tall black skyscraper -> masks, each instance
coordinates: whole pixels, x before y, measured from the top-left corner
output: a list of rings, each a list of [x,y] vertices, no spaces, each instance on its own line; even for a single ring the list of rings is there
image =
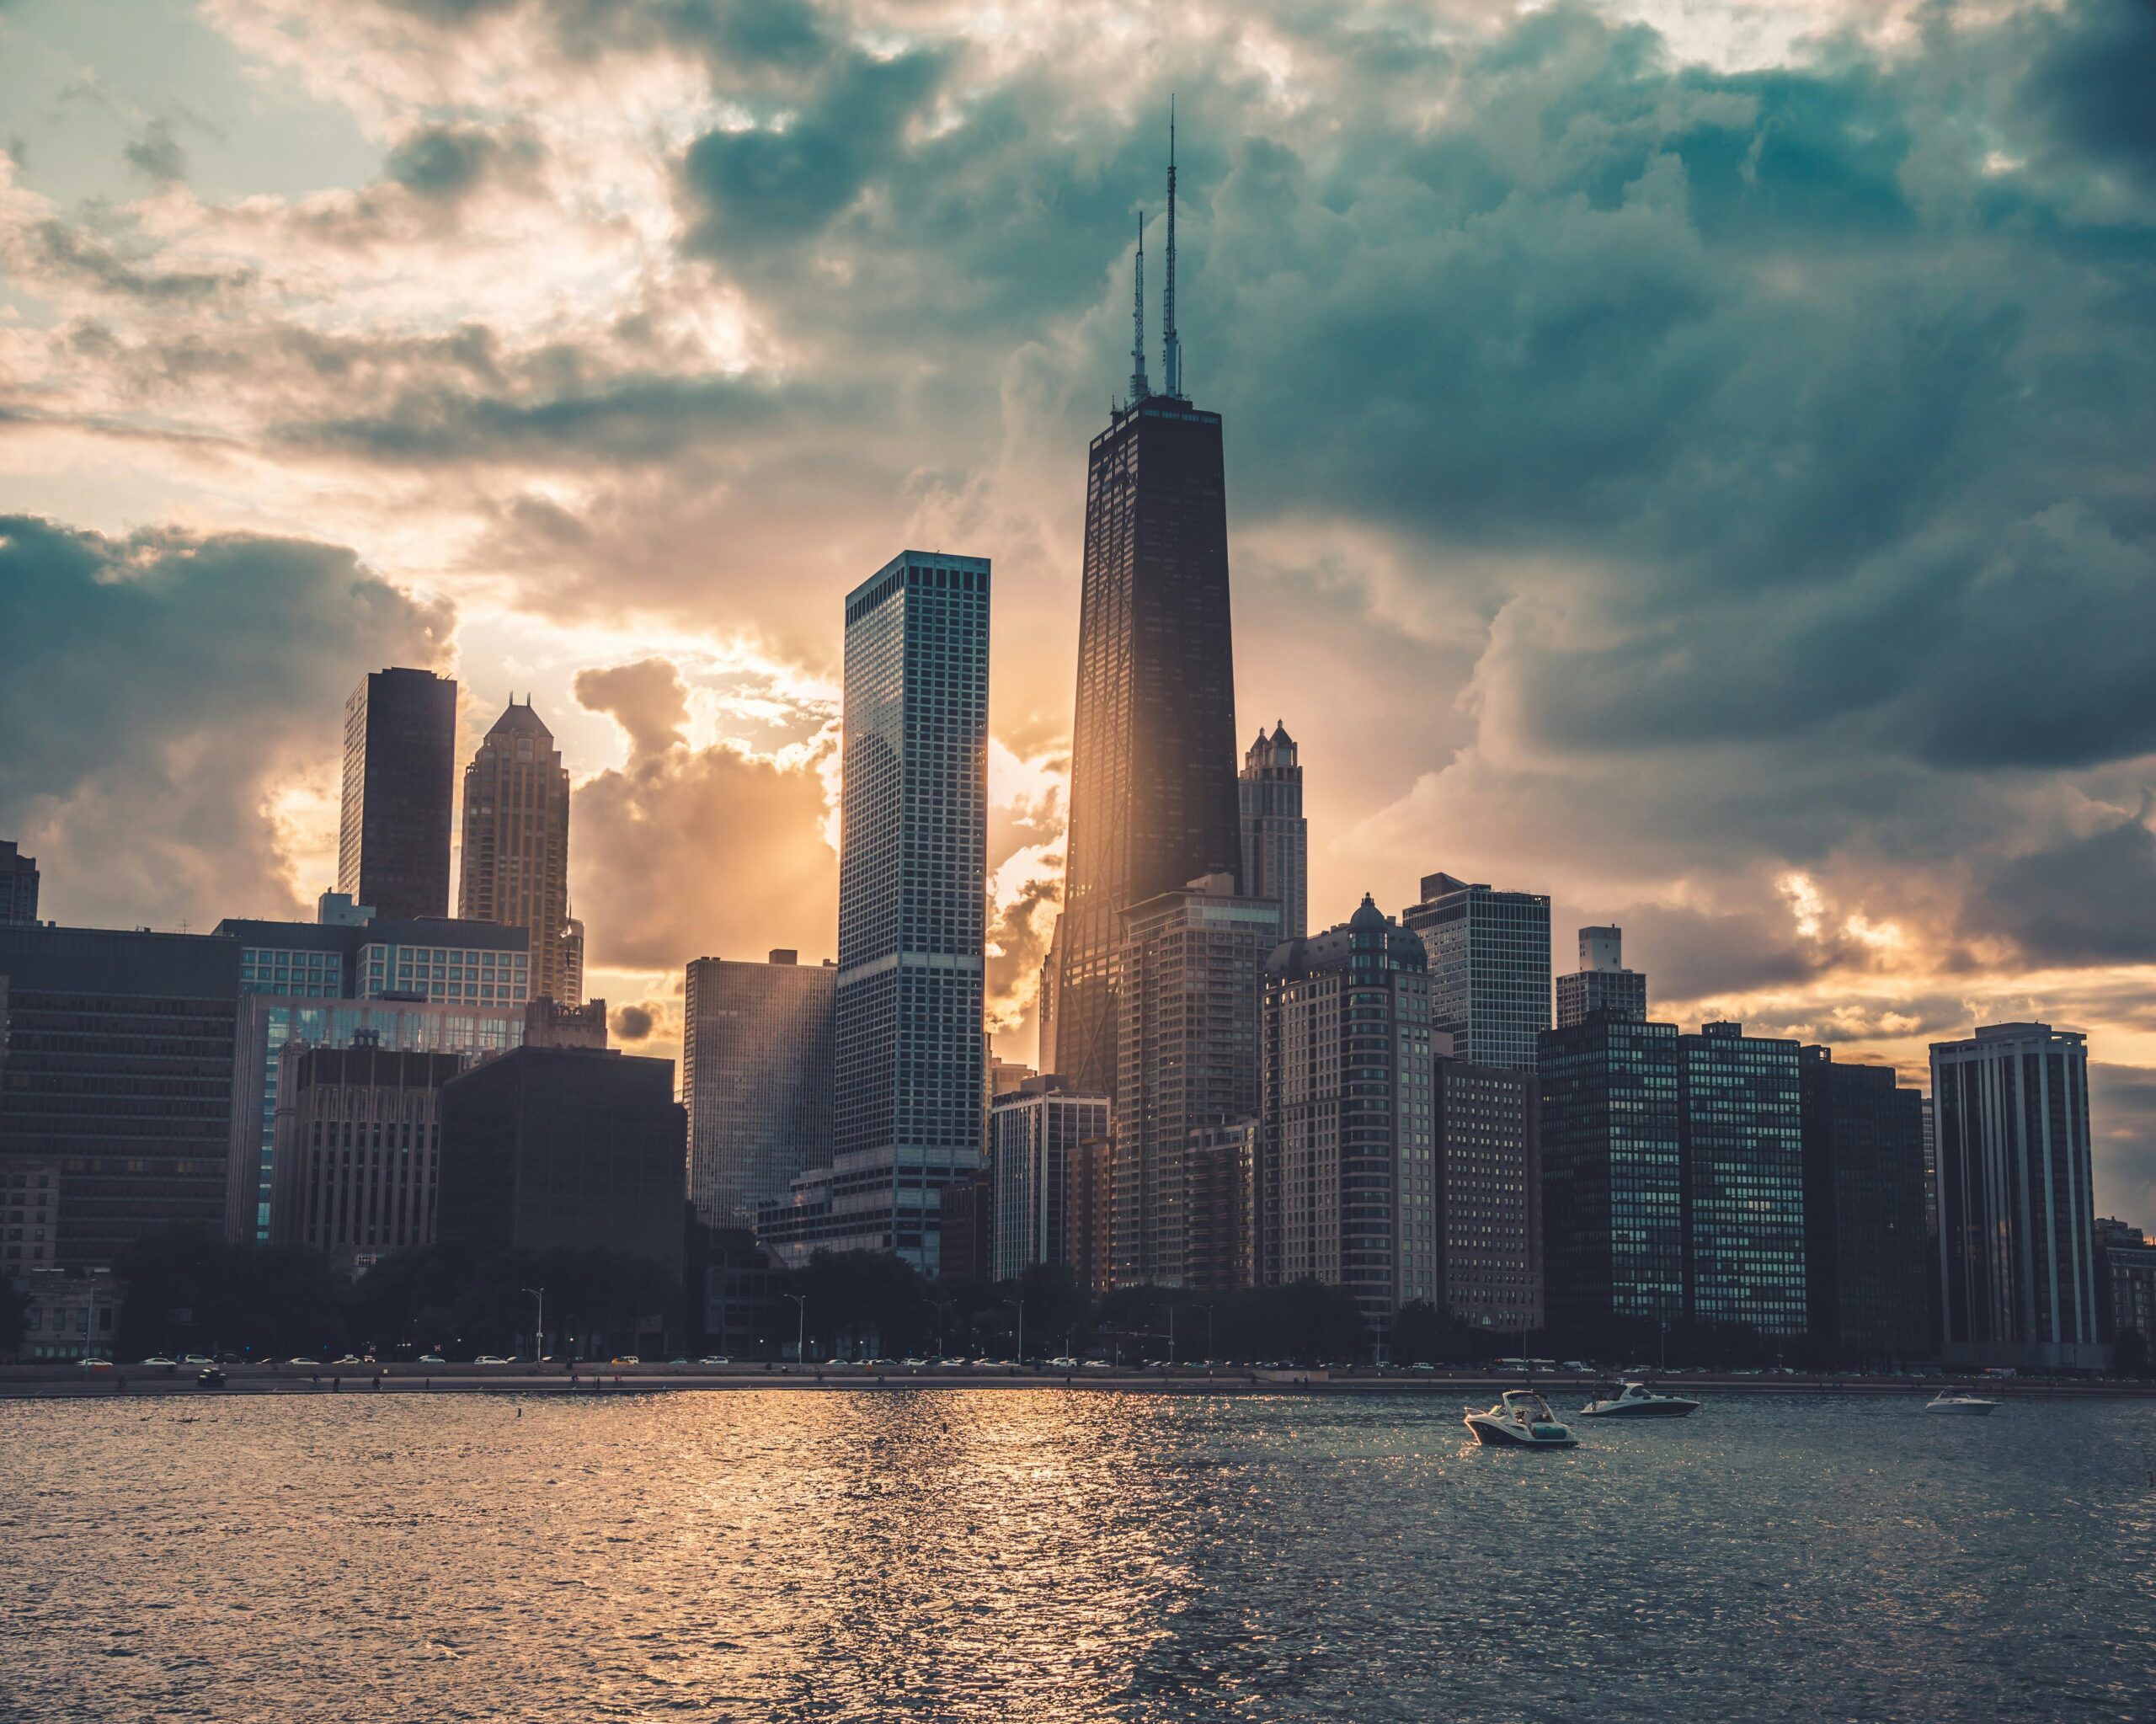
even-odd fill
[[[1175,176],[1171,131],[1164,321],[1166,389],[1152,394],[1145,377],[1142,334],[1134,355],[1132,398],[1090,446],[1065,901],[1059,932],[1054,1065],[1075,1092],[1112,1094],[1116,1075],[1115,957],[1123,910],[1212,873],[1239,873],[1242,844],[1237,787],[1233,665],[1220,416],[1195,408],[1183,393],[1175,314]]]
[[[363,676],[346,703],[338,888],[388,921],[446,916],[448,912],[457,684],[429,671],[394,667]]]

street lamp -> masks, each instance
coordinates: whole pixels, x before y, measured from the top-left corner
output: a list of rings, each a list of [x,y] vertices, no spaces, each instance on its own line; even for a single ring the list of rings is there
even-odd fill
[[[1209,1304],[1195,1306],[1205,1313],[1207,1319],[1206,1363],[1209,1369],[1213,1361],[1213,1321],[1214,1306]]]
[[[798,1308],[797,1364],[805,1363],[805,1310],[807,1300],[805,1294],[785,1294],[783,1297],[795,1303]]]
[[[535,1334],[534,1364],[542,1362],[544,1355],[543,1288],[526,1288],[521,1290],[534,1298],[537,1305],[536,1324]]]
[[[937,1350],[939,1364],[943,1356],[944,1322],[943,1314],[946,1310],[955,1311],[957,1300],[947,1300],[931,1301],[938,1312],[937,1342]]]
[[[1024,1301],[1022,1298],[1012,1300],[1006,1300],[1001,1302],[1006,1305],[1015,1305],[1017,1312],[1017,1361],[1022,1367],[1024,1363],[1023,1332]]]

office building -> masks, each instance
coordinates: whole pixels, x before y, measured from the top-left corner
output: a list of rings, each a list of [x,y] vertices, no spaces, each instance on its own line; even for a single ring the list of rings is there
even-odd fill
[[[1064,1090],[1058,1077],[1036,1075],[995,1097],[991,1110],[990,1165],[993,1226],[992,1276],[998,1280],[1015,1278],[1036,1264],[1073,1266],[1071,1236],[1071,1185],[1073,1161],[1081,1145],[1107,1134],[1109,1107],[1106,1097],[1074,1095]]]
[[[1381,1345],[1400,1305],[1438,1296],[1429,979],[1422,943],[1382,914],[1368,895],[1349,921],[1317,936],[1282,944],[1267,962],[1263,1035],[1264,1080],[1257,1151],[1258,1278],[1277,1286],[1307,1278],[1348,1289]]]
[[[834,964],[802,965],[792,949],[776,949],[765,963],[705,957],[687,966],[685,995],[684,1096],[690,1121],[689,1192],[699,1220],[715,1228],[754,1228],[759,1206],[786,1198],[792,1179],[806,1168],[830,1166],[833,1154],[834,1027],[837,972]]]
[[[906,550],[846,597],[833,1166],[797,1179],[789,1203],[760,1209],[759,1236],[792,1262],[819,1248],[893,1250],[931,1276],[938,1272],[939,1188],[974,1175],[982,1163],[987,701],[990,568],[985,559]]]
[[[1675,1027],[1604,1015],[1541,1035],[1538,1057],[1546,1322],[1570,1346],[1636,1345],[1684,1315],[1684,1185],[1680,1156],[1678,1033]]]
[[[1647,1011],[1645,974],[1623,967],[1620,928],[1614,926],[1593,926],[1578,930],[1579,966],[1577,971],[1556,977],[1556,1027],[1563,1028],[1582,1022],[1593,1012],[1605,1011],[1636,1019],[1644,1019]]]
[[[528,930],[533,995],[575,1004],[581,1001],[582,948],[579,928],[573,947],[568,883],[570,798],[568,776],[552,734],[528,702],[520,706],[512,699],[465,769],[459,916],[467,920],[496,923]],[[573,950],[577,970],[573,992],[569,971]]]
[[[440,1140],[439,1102],[443,1086],[467,1069],[467,1060],[456,1053],[405,1052],[382,1048],[370,1038],[341,1049],[288,1043],[283,1053],[275,1125],[270,1241],[314,1247],[345,1266],[365,1265],[386,1252],[434,1243]]]
[[[2156,1351],[2156,1241],[2148,1241],[2140,1228],[2110,1218],[2099,1218],[2096,1226],[2100,1273],[2109,1288],[2111,1337],[2120,1348],[2119,1368],[2124,1372],[2130,1361],[2127,1352],[2135,1344],[2126,1337],[2136,1337],[2139,1343],[2139,1360],[2143,1370]]]
[[[1741,1024],[1717,1022],[1678,1038],[1680,1153],[1684,1175],[1685,1285],[1687,1316],[1700,1324],[1739,1324],[1769,1337],[1793,1337],[1806,1333],[1810,1315],[1805,1259],[1804,1173],[1798,1043],[1743,1035]]]
[[[61,1168],[59,1161],[16,1157],[0,1163],[0,1279],[56,1273],[58,1268],[57,1246],[61,1195]]]
[[[1454,1314],[1479,1326],[1515,1333],[1540,1330],[1544,1322],[1539,1086],[1534,1073],[1482,1065],[1440,1054],[1435,1059],[1433,1090],[1441,1303]]]
[[[57,1264],[68,1270],[109,1266],[139,1233],[175,1222],[217,1225],[222,1217],[233,1104],[232,1070],[241,949],[237,942],[211,937],[0,924],[0,974],[7,977],[6,1085],[0,1095],[0,1172],[56,1162],[64,1168],[67,1202],[56,1229]]]
[[[563,1001],[573,1004],[584,1000],[585,949],[585,927],[580,918],[570,917],[568,921],[563,943]]]
[[[1546,895],[1494,889],[1441,873],[1422,878],[1421,903],[1406,910],[1402,920],[1424,942],[1429,962],[1433,1031],[1451,1038],[1453,1054],[1479,1065],[1534,1070],[1540,1033],[1550,1027],[1551,971],[1549,899]]]
[[[1297,745],[1278,722],[1270,736],[1261,730],[1245,755],[1238,785],[1241,823],[1241,889],[1247,897],[1273,899],[1281,905],[1283,939],[1302,938],[1307,932],[1307,823],[1303,814],[1303,783]]]
[[[1056,1009],[1060,979],[1059,948],[1061,919],[1059,914],[1052,927],[1049,945],[1038,974],[1037,1001],[1038,1049],[1037,1056],[1038,1070],[1043,1073],[1055,1073],[1057,1063]]]
[[[1141,307],[1129,400],[1090,445],[1065,886],[1059,943],[1053,1068],[1084,1093],[1113,1093],[1118,1063],[1115,965],[1123,910],[1212,872],[1239,869],[1242,829],[1237,792],[1233,661],[1221,419],[1184,397],[1174,312],[1174,171],[1171,151],[1165,325],[1166,387],[1155,395],[1145,380]]]
[[[445,917],[448,912],[457,691],[456,681],[424,670],[395,668],[363,675],[346,702],[338,889],[389,920]]]
[[[227,1239],[267,1243],[271,1237],[275,1193],[279,1182],[277,1127],[287,1048],[348,1049],[366,1045],[395,1053],[456,1054],[466,1064],[522,1045],[530,1029],[528,1003],[428,1001],[414,995],[351,1001],[243,992],[231,1058],[232,1104],[221,1214]]]
[[[579,1006],[551,999],[541,998],[526,1002],[523,1044],[536,1047],[579,1047],[606,1050],[608,1045],[606,1001],[600,999],[589,1000]]]
[[[441,1246],[478,1260],[513,1252],[596,1249],[644,1257],[680,1277],[685,1244],[683,1170],[686,1141],[686,1113],[674,1099],[673,1062],[591,1049],[522,1048],[477,1065],[443,1086],[440,1102],[440,1139],[437,1236]]]
[[[1255,1286],[1257,1220],[1256,1177],[1258,1123],[1255,1117],[1242,1121],[1193,1129],[1185,1153],[1184,1284],[1192,1289],[1218,1293],[1241,1290]]]
[[[1238,895],[1232,873],[1219,871],[1137,903],[1128,910],[1118,961],[1118,1058],[1113,1127],[1117,1141],[1113,1270],[1116,1284],[1225,1289],[1219,1282],[1196,1280],[1188,1255],[1193,1220],[1187,1155],[1193,1130],[1255,1118],[1262,1092],[1259,1051],[1267,958],[1280,942],[1278,903]]]
[[[212,932],[240,946],[241,992],[291,998],[378,998],[394,995],[491,1007],[525,1004],[532,995],[526,931],[482,921],[435,917],[413,921],[339,913],[337,920],[308,923],[226,918]]]
[[[2106,1361],[2100,1313],[2107,1296],[2096,1274],[2086,1038],[2038,1022],[1982,1026],[1970,1039],[1933,1044],[1930,1050],[1936,1137],[1939,1230],[1937,1258],[1945,1358],[1952,1365],[2078,1369],[2101,1369]]]
[[[21,855],[14,841],[0,840],[0,924],[34,924],[37,921],[40,876],[35,858]]]
[[[1898,1083],[1891,1067],[1835,1063],[1829,1048],[1811,1045],[1801,1054],[1806,1264],[1810,1332],[1816,1347],[1838,1363],[1860,1366],[1892,1364],[1926,1356],[1930,1352],[1928,1284],[1930,1255],[1924,1218],[1922,1096]]]
[[[104,1269],[40,1275],[19,1284],[29,1296],[17,1357],[25,1362],[67,1362],[88,1358],[112,1359],[117,1325],[125,1292],[125,1285]]]
[[[995,1196],[992,1177],[985,1167],[938,1189],[939,1278],[947,1284],[995,1279]]]
[[[1112,1133],[1081,1142],[1072,1153],[1070,1164],[1068,1239],[1071,1269],[1077,1286],[1096,1296],[1111,1291],[1114,1285],[1113,1237],[1115,1148]]]

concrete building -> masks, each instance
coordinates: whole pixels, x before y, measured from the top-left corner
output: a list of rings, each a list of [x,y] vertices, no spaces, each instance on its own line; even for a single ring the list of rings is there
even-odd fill
[[[483,921],[437,917],[414,921],[377,918],[363,908],[336,905],[326,894],[322,920],[312,924],[227,917],[212,931],[241,946],[241,991],[291,998],[378,998],[394,995],[486,1006],[521,1006],[532,996],[526,931]]]
[[[1804,1267],[1804,1136],[1797,1043],[1745,1034],[1740,1023],[1710,1023],[1677,1039],[1678,1142],[1684,1168],[1684,1313],[1698,1323],[1743,1323],[1764,1335],[1792,1337],[1804,1334],[1812,1316]]]
[[[356,903],[371,906],[384,918],[400,921],[446,916],[448,910],[457,691],[455,681],[419,670],[392,668],[363,676],[346,702],[338,889]]]
[[[578,1047],[605,1050],[608,1046],[606,1001],[600,999],[590,1000],[577,1006],[545,997],[530,1001],[526,1006],[524,1045],[537,1047]]]
[[[680,1276],[686,1232],[683,1173],[686,1142],[686,1113],[674,1099],[673,1062],[591,1049],[522,1048],[478,1064],[443,1086],[440,1104],[440,1140],[437,1237],[441,1246],[480,1259],[514,1251],[600,1249],[644,1257]]]
[[[19,1284],[29,1296],[17,1357],[25,1362],[67,1362],[87,1358],[113,1358],[115,1338],[125,1292],[125,1285],[104,1270],[86,1270],[37,1276]]]
[[[106,1267],[141,1232],[175,1222],[218,1225],[223,1213],[233,1104],[232,1068],[242,950],[237,942],[211,937],[0,924],[0,974],[7,979],[6,1085],[0,1095],[0,1174],[56,1161],[65,1168],[68,1200],[56,1238],[57,1264],[68,1270]]]
[[[1446,1309],[1478,1326],[1510,1332],[1540,1330],[1544,1321],[1539,1086],[1534,1073],[1486,1066],[1439,1054],[1435,1058],[1433,1088],[1441,1301]]]
[[[1620,1331],[1630,1338],[1684,1316],[1685,1276],[1684,1198],[1680,1142],[1677,1027],[1604,1014],[1541,1035],[1538,1056],[1546,1321],[1571,1345],[1590,1346]]]
[[[1255,1118],[1262,1092],[1259,1054],[1267,958],[1279,943],[1279,904],[1237,894],[1233,874],[1217,871],[1133,905],[1126,913],[1118,962],[1118,1059],[1113,1124],[1116,1140],[1113,1275],[1119,1286],[1199,1287],[1189,1260],[1193,1216],[1189,1150],[1193,1131]]]
[[[947,1284],[986,1281],[995,1278],[995,1193],[990,1172],[985,1167],[964,1178],[938,1189],[939,1278]]]
[[[1625,969],[1622,963],[1621,929],[1614,926],[1593,926],[1578,930],[1579,965],[1577,971],[1556,978],[1556,1027],[1562,1028],[1583,1022],[1592,1012],[1609,1011],[1636,1019],[1644,1019],[1646,1014],[1646,989],[1644,974]]]
[[[2096,1272],[2086,1038],[2038,1022],[1981,1026],[1968,1040],[1934,1043],[1930,1049],[1938,1165],[1938,1263],[1945,1358],[1951,1365],[2098,1370],[2108,1362],[2101,1331],[2108,1297]]]
[[[1891,1067],[1837,1064],[1826,1046],[1810,1046],[1801,1054],[1805,1228],[1809,1330],[1816,1345],[1840,1362],[1855,1365],[1891,1364],[1927,1356],[1930,1351],[1928,1284],[1931,1252],[1924,1220],[1923,1099],[1919,1091],[1899,1085]]]
[[[346,1266],[366,1264],[384,1253],[435,1242],[440,1133],[439,1102],[443,1086],[468,1067],[460,1054],[396,1051],[367,1040],[339,1049],[288,1043],[283,1053],[275,1142],[270,1241],[312,1246]]]
[[[829,1166],[833,1156],[834,1029],[837,971],[834,963],[802,966],[793,949],[773,949],[766,963],[703,957],[687,966],[685,992],[684,1091],[690,1129],[689,1190],[699,1220],[715,1228],[754,1228],[760,1205],[785,1200],[792,1180],[806,1168]]]
[[[2111,1340],[2124,1350],[2127,1336],[2138,1337],[2143,1370],[2156,1356],[2156,1242],[2148,1239],[2140,1228],[2113,1219],[2100,1218],[2096,1224],[2100,1270],[2109,1284]],[[2119,1364],[2123,1370],[2127,1362],[2122,1355]]]
[[[56,1273],[61,1190],[61,1165],[56,1159],[36,1160],[24,1157],[0,1165],[0,1277],[13,1278]]]
[[[14,841],[0,841],[0,924],[34,924],[37,921],[40,877],[35,858],[21,855]]]
[[[992,1278],[1013,1279],[1037,1263],[1075,1267],[1071,1234],[1071,1169],[1081,1145],[1106,1135],[1109,1128],[1109,1104],[1106,1097],[1074,1095],[1064,1090],[1059,1077],[1032,1075],[995,1098],[991,1111],[990,1171],[992,1187]]]
[[[459,915],[467,920],[521,928],[528,931],[532,995],[578,1005],[581,1001],[582,944],[579,927],[573,949],[577,974],[571,991],[572,933],[568,883],[570,800],[568,776],[550,731],[528,702],[520,706],[512,699],[465,769]]]
[[[1242,833],[1241,887],[1246,897],[1275,899],[1281,906],[1283,939],[1303,938],[1307,931],[1307,823],[1303,812],[1303,783],[1298,747],[1279,722],[1270,736],[1261,730],[1245,755],[1238,784]]]
[[[1185,1154],[1187,1205],[1184,1252],[1186,1287],[1217,1294],[1246,1289],[1256,1284],[1257,1217],[1256,1163],[1259,1123],[1255,1117],[1246,1120],[1193,1129]]]
[[[1258,1278],[1277,1286],[1308,1278],[1350,1290],[1381,1346],[1401,1304],[1438,1297],[1430,990],[1422,943],[1384,915],[1368,895],[1350,921],[1305,940],[1283,942],[1267,962],[1263,1032],[1264,1075],[1257,1150]]]
[[[1536,1063],[1538,1036],[1550,1027],[1551,972],[1549,899],[1542,894],[1498,890],[1438,873],[1422,880],[1422,902],[1404,912],[1402,921],[1423,942],[1428,957],[1433,1032],[1450,1037],[1454,1054],[1479,1065],[1533,1070]]]

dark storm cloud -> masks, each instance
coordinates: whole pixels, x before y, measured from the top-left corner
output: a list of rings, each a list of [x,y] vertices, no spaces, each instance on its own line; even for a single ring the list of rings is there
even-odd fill
[[[2040,15],[2033,26],[2030,67],[2018,93],[2025,107],[2040,119],[2066,152],[2084,153],[2156,184],[2156,8],[2144,0],[2082,0],[2055,14]]]
[[[286,910],[325,883],[286,881],[265,804],[280,782],[335,755],[343,695],[362,671],[391,663],[430,664],[443,649],[451,618],[416,603],[339,547],[290,539],[153,529],[115,540],[24,516],[0,517],[0,830],[23,839],[48,868],[50,913],[67,920],[168,922],[182,915]]]
[[[2092,1061],[2089,1066],[2089,1105],[2100,1204],[2147,1230],[2156,1231],[2156,1070]]]
[[[1971,929],[2000,932],[2013,939],[2025,961],[2039,967],[2156,963],[2156,835],[2141,819],[2135,819],[1988,867],[1967,912]]]
[[[386,157],[385,172],[391,180],[422,198],[454,202],[474,190],[492,174],[528,171],[544,155],[544,147],[528,128],[520,126],[497,132],[469,125],[435,124],[419,127],[402,138]]]

